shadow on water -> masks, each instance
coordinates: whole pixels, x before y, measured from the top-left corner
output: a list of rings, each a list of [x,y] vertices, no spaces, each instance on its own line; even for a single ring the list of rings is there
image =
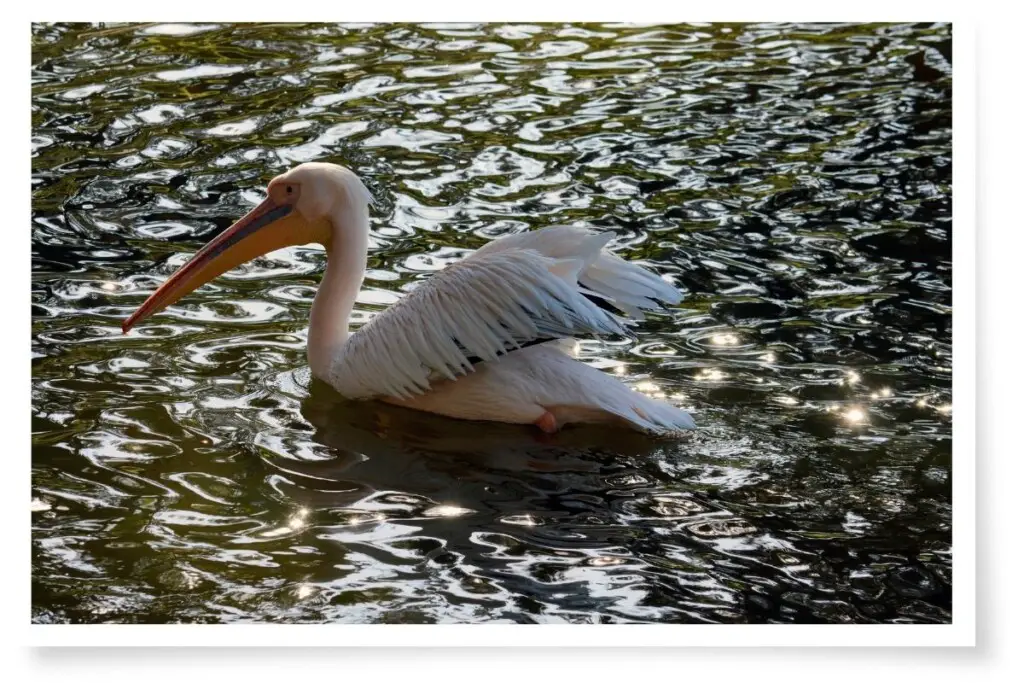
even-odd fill
[[[591,553],[623,540],[622,529],[602,528],[601,518],[612,515],[615,502],[635,489],[635,484],[658,476],[655,468],[644,468],[645,460],[668,443],[618,428],[579,425],[548,436],[531,427],[458,421],[379,403],[347,402],[325,386],[315,381],[310,396],[302,402],[302,414],[316,430],[310,438],[330,449],[331,457],[316,461],[270,461],[271,465],[292,481],[295,503],[308,510],[342,508],[355,512],[354,527],[365,521],[360,512],[379,520],[398,515],[404,524],[415,524],[421,535],[408,543],[407,552],[423,555],[417,569],[429,575],[432,565],[457,565],[475,570],[470,580],[521,598],[517,605],[527,613],[509,612],[501,600],[480,599],[482,605],[495,610],[493,618],[533,622],[530,612],[540,616],[545,593],[564,594],[586,588],[586,582],[558,580],[575,562],[591,560],[599,566],[618,562],[614,550],[605,554]],[[541,582],[517,570],[517,533],[562,559],[563,568],[550,568]],[[602,602],[582,592],[578,597],[580,610]],[[352,548],[356,533],[343,531],[337,538]],[[372,541],[395,531],[378,527],[365,540]]]

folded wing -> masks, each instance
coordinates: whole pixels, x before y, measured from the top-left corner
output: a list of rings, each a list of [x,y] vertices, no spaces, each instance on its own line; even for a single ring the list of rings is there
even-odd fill
[[[625,312],[643,317],[640,308],[657,308],[656,299],[678,302],[679,292],[655,275],[602,249],[612,235],[562,225],[498,239],[463,260],[437,273],[352,335],[331,368],[331,384],[349,398],[395,397],[406,398],[423,393],[439,378],[453,379],[472,371],[474,361],[491,361],[512,350],[550,340],[579,336],[623,334],[622,320],[593,303],[587,294],[597,294]]]
[[[602,249],[611,237],[611,233],[601,233],[585,227],[573,226],[551,226],[540,230],[520,233],[496,240],[479,249],[474,256],[512,249],[532,249],[552,258],[566,258],[582,250],[593,254],[594,245],[599,245],[595,257],[589,259],[580,274],[579,283],[588,290],[606,299],[621,311],[636,319],[644,319],[643,309],[656,310],[661,308],[660,302],[677,305],[681,300],[681,294],[674,286],[657,275],[606,250]]]

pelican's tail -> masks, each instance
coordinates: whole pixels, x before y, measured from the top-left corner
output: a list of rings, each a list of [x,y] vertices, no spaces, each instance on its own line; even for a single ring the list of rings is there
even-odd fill
[[[620,384],[629,395],[624,401],[617,402],[614,409],[606,408],[611,412],[643,431],[658,435],[671,435],[682,431],[695,429],[696,425],[690,414],[683,410],[674,406],[667,402],[650,397],[638,391],[631,390]]]
[[[592,421],[603,422],[612,417],[624,422],[634,429],[656,435],[666,436],[678,434],[683,431],[696,429],[696,425],[690,414],[666,401],[654,398],[624,384],[615,376],[593,367],[569,360],[573,364],[572,381],[577,385],[569,390],[575,395],[586,396],[585,406],[578,407],[588,409],[590,417],[584,420],[582,414],[576,415],[577,421]],[[570,405],[575,402],[566,399],[553,401],[548,405]]]
[[[638,265],[631,263],[608,251],[601,251],[600,255],[581,273],[579,281],[583,286],[609,298],[613,305],[632,317],[642,320],[644,316],[642,309],[656,310],[662,307],[659,303],[676,304],[682,300],[681,293],[672,285],[654,273]]]

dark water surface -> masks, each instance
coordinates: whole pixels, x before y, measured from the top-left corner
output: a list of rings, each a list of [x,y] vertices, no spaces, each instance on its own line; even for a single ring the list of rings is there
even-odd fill
[[[946,622],[951,620],[951,36],[948,25],[621,25],[41,26],[32,27],[33,619],[39,622],[309,621],[378,622]],[[278,251],[227,275],[123,337],[118,324],[193,251],[252,206],[270,177],[306,160],[331,160],[356,169],[376,196],[368,277],[354,324],[393,302],[419,280],[496,236],[555,223],[587,223],[616,232],[615,248],[673,278],[687,296],[678,309],[639,325],[636,342],[584,342],[583,358],[692,410],[701,430],[677,443],[582,427],[545,441],[531,429],[455,422],[372,405],[351,405],[309,378],[304,351],[307,316],[325,259],[319,247]]]

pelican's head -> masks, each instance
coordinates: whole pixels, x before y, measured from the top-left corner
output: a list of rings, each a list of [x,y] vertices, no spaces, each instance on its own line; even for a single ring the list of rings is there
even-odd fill
[[[188,293],[225,272],[257,257],[288,246],[319,243],[329,248],[337,230],[355,229],[346,219],[365,215],[371,196],[354,172],[335,164],[315,162],[302,164],[275,178],[268,185],[266,199],[201,249],[146,300],[121,326],[124,333],[137,323],[172,304]]]

